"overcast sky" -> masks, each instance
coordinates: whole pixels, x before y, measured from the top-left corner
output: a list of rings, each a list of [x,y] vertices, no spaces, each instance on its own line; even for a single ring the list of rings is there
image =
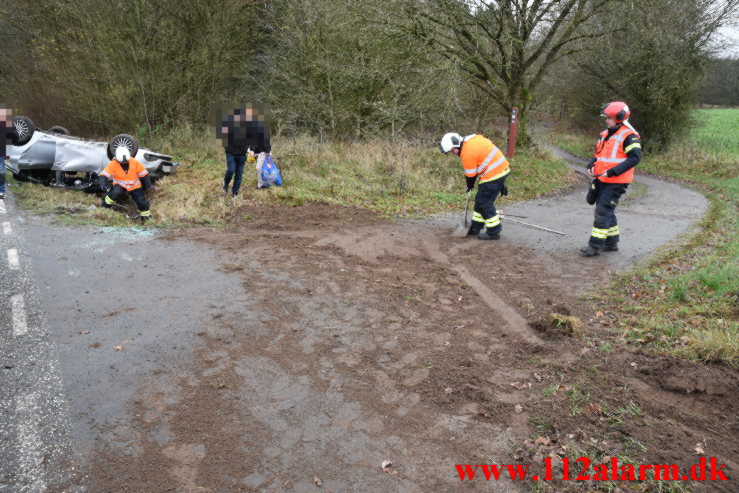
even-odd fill
[[[732,26],[726,26],[718,31],[718,35],[716,41],[722,44],[727,44],[720,52],[722,56],[734,58],[739,58],[739,20]]]

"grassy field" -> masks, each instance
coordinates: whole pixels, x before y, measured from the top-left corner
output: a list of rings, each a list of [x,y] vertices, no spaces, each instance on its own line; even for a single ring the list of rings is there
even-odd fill
[[[416,216],[459,209],[463,205],[464,180],[459,159],[452,156],[444,156],[434,148],[420,148],[405,144],[393,146],[385,143],[323,143],[307,138],[297,139],[275,138],[273,144],[275,161],[281,168],[285,185],[279,188],[255,191],[256,171],[247,163],[240,197],[235,200],[225,196],[221,190],[225,161],[222,147],[205,131],[182,127],[165,136],[147,140],[145,145],[170,153],[179,161],[185,163],[176,174],[157,182],[157,190],[151,197],[153,215],[156,225],[166,227],[193,224],[225,225],[234,208],[244,204],[265,203],[282,203],[297,206],[314,201],[365,208],[390,217]],[[44,214],[54,214],[63,222],[124,226],[131,224],[122,213],[93,207],[100,202],[97,196],[77,192],[57,190],[37,185],[13,183],[11,190],[25,208]],[[514,171],[508,181],[512,200],[524,200],[552,193],[576,181],[576,175],[560,161],[543,152],[537,151],[530,153],[518,153],[512,163]]]
[[[739,368],[739,200],[739,109],[712,109],[695,111],[696,124],[688,137],[664,154],[645,157],[638,167],[642,171],[685,181],[705,193],[710,201],[709,209],[696,232],[663,250],[649,263],[615,282],[609,298],[614,304],[610,309],[625,312],[620,324],[630,342],[694,359],[706,361],[718,361]],[[556,144],[577,155],[591,156],[594,135],[570,133],[556,138]]]

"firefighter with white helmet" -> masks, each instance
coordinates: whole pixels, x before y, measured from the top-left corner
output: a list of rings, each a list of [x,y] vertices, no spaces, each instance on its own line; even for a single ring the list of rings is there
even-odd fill
[[[138,208],[140,219],[142,223],[151,218],[150,203],[146,200],[142,183],[146,189],[153,189],[149,174],[141,162],[132,157],[129,149],[124,146],[118,146],[115,152],[115,159],[111,160],[99,176],[99,184],[102,191],[106,191],[106,181],[112,180],[113,186],[103,199],[101,205],[109,209],[120,199],[129,193]]]
[[[495,205],[495,201],[499,194],[507,195],[505,181],[510,171],[509,164],[502,151],[495,146],[490,140],[480,134],[475,134],[464,137],[456,133],[447,133],[441,138],[440,149],[445,155],[451,153],[460,157],[462,162],[467,183],[467,193],[475,187],[475,182],[479,177],[479,188],[475,198],[474,212],[468,235],[476,235],[483,240],[499,240],[502,227]]]
[[[639,134],[628,121],[630,110],[626,103],[619,101],[608,103],[601,108],[601,116],[605,117],[607,129],[601,132],[593,157],[587,167],[589,174],[594,177],[587,199],[589,204],[595,204],[594,221],[588,245],[580,250],[583,256],[596,256],[602,251],[618,251],[620,232],[615,212],[619,199],[626,191],[633,179],[634,168],[641,160],[642,152]]]

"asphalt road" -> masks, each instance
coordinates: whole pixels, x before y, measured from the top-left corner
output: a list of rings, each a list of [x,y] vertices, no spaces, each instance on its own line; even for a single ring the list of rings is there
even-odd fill
[[[616,211],[621,233],[618,252],[605,252],[596,258],[590,258],[594,262],[601,262],[611,271],[621,271],[644,259],[657,248],[674,240],[684,233],[704,215],[708,206],[708,200],[699,193],[677,184],[642,175],[637,171],[635,180],[621,199]],[[528,248],[535,252],[545,253],[565,261],[579,255],[579,248],[586,246],[592,229],[594,207],[586,204],[585,197],[591,179],[583,176],[582,185],[568,192],[554,196],[508,205],[502,200],[497,203],[503,214],[503,230],[500,242]],[[460,193],[460,213],[445,214],[422,220],[435,226],[453,229],[462,222],[464,206],[464,196]],[[550,149],[565,160],[570,168],[585,176],[584,160],[568,154],[555,148]],[[515,175],[526,171],[515,167],[508,181],[512,196],[516,194]],[[514,221],[522,221],[564,233],[559,235],[518,224]],[[505,212],[512,215],[508,220],[505,216]],[[471,200],[470,218],[473,205]]]
[[[59,356],[53,340],[53,336],[41,306],[34,268],[25,239],[23,218],[17,214],[12,199],[0,200],[0,219],[2,230],[0,239],[0,352],[0,492],[41,492],[54,485],[67,484],[73,474],[74,465],[69,402],[64,390],[62,374],[59,369]]]
[[[161,395],[177,395],[177,383],[187,371],[207,321],[216,317],[248,319],[240,326],[259,325],[259,310],[238,278],[223,271],[217,252],[195,243],[159,240],[153,230],[54,226],[48,219],[18,214],[10,195],[0,209],[0,400],[0,492],[85,491],[85,462],[98,445],[128,451],[137,444],[130,408],[137,399],[161,391]],[[625,200],[618,209],[623,238],[621,251],[594,260],[619,269],[624,268],[685,231],[703,215],[708,202],[701,195],[680,186],[640,176],[638,180],[645,188],[632,200]],[[560,254],[567,259],[586,243],[592,222],[592,208],[584,203],[584,188],[563,195],[505,207],[505,212],[528,216],[522,220],[566,232],[561,236],[507,223],[502,241]],[[427,224],[451,228],[459,222],[460,213],[426,220]],[[167,428],[161,429],[161,442],[167,442]],[[486,242],[493,250],[497,242]]]
[[[47,218],[19,216],[9,195],[5,213],[0,215],[2,225],[0,269],[0,399],[0,492],[84,491],[85,479],[77,474],[95,447],[103,442],[112,448],[126,448],[134,440],[128,409],[132,402],[150,390],[153,380],[159,387],[179,380],[179,372],[190,364],[206,319],[242,306],[249,301],[237,278],[218,271],[219,263],[214,254],[193,243],[158,240],[152,230],[53,226]]]

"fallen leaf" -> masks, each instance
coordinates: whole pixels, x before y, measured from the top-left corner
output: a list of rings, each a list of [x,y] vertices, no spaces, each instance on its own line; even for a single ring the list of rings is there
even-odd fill
[[[580,350],[580,355],[583,355],[590,351],[590,348],[585,347]]]
[[[542,380],[542,376],[538,373],[536,371],[533,375],[534,379],[538,382],[541,382]]]
[[[446,395],[451,395],[449,394],[453,393],[453,389],[450,387],[446,387],[444,391]]]
[[[570,387],[562,384],[560,384],[558,388],[558,391],[565,391],[565,392],[570,390]]]
[[[115,346],[114,349],[118,351],[123,351],[123,346],[118,345],[120,346]]]
[[[322,487],[322,482],[320,478],[316,476],[314,476],[313,480],[315,485],[320,487],[321,485]]]
[[[704,445],[700,443],[696,444],[695,452],[700,455],[705,454]]]
[[[683,336],[678,339],[678,342],[683,345],[687,345],[690,341],[690,338],[687,336]]]
[[[535,440],[535,444],[547,445],[551,442],[550,441],[548,438],[541,436],[540,436]]]
[[[393,476],[398,474],[399,473],[397,470],[387,467],[389,468],[383,468],[383,471]]]
[[[596,317],[600,317],[604,316],[604,312],[600,311],[596,311],[595,315]]]
[[[515,413],[519,414],[523,411],[523,407],[519,404],[516,404],[514,407]]]
[[[599,405],[593,403],[589,403],[587,407],[592,412],[597,415],[601,415],[603,414],[602,407]]]

